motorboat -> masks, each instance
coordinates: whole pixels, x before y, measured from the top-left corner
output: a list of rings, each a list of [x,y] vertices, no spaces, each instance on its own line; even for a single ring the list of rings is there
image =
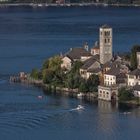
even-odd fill
[[[125,115],[131,114],[131,112],[123,112],[124,116]]]
[[[77,105],[79,106],[75,109],[79,110],[83,110],[85,108],[81,105]]]
[[[39,99],[42,99],[44,97],[40,95],[36,97]]]

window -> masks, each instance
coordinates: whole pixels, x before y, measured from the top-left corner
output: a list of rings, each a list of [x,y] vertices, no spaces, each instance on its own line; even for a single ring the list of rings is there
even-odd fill
[[[105,43],[107,43],[106,40],[105,38]]]

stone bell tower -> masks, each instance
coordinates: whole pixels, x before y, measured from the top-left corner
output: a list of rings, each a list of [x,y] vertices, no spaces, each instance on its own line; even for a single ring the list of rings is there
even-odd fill
[[[112,59],[112,28],[107,25],[102,25],[104,26],[100,27],[99,39],[100,39],[100,63],[103,64],[104,64]]]

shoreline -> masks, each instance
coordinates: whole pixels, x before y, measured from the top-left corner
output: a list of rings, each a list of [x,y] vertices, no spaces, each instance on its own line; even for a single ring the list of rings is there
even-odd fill
[[[35,8],[40,7],[40,8],[43,7],[76,7],[76,6],[80,7],[84,6],[83,7],[95,6],[99,7],[97,6],[108,7],[140,7],[140,4],[114,4],[98,3],[71,3],[59,4],[51,3],[53,4],[49,3],[51,4],[43,3],[1,3],[0,5],[0,9],[2,7],[18,7],[27,6]]]
[[[40,88],[45,92],[51,91],[49,92],[54,93],[61,95],[62,97],[62,95],[75,98],[78,99],[79,99],[90,102],[98,102],[99,98],[98,100],[98,93],[94,92],[95,93],[82,93],[82,96],[80,97],[76,96],[80,93],[78,90],[79,89],[70,89],[63,87],[57,87],[53,85],[48,85],[43,83],[42,80],[37,80],[30,77],[26,78],[28,79],[23,80],[19,78],[17,81],[12,81],[10,78],[10,82],[17,83],[21,83],[29,85],[32,85],[36,87]],[[139,102],[135,102],[137,101],[133,99],[134,100],[126,101],[118,101],[112,102],[115,103],[130,105],[135,106],[140,106],[140,99]],[[107,102],[109,101],[103,100],[101,100]],[[15,77],[16,79],[19,77]],[[110,102],[112,103],[111,101]]]

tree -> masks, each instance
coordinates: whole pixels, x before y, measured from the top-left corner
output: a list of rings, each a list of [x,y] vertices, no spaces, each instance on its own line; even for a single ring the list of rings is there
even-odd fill
[[[81,61],[75,61],[71,70],[72,73],[79,73],[79,70],[83,64]]]
[[[62,61],[60,56],[53,56],[55,57],[51,57],[48,61],[49,61],[48,64],[48,68],[52,70],[52,71],[56,71],[61,69],[61,65]]]
[[[136,69],[137,67],[137,59],[136,52],[140,52],[140,45],[134,45],[131,50],[131,60],[130,58],[131,63],[131,67],[132,69]]]
[[[88,86],[86,80],[82,80],[80,86],[79,85],[79,90],[80,92],[84,92],[84,93],[88,92]]]
[[[52,70],[46,69],[48,70],[44,70],[43,73],[43,81],[45,84],[49,84],[52,83],[52,79],[54,78],[54,72]]]
[[[30,75],[31,77],[35,79],[39,79],[39,71],[36,69],[32,69],[32,71]]]
[[[48,69],[49,65],[49,60],[48,59],[44,61],[42,68],[42,70],[47,69]]]
[[[128,101],[132,99],[133,97],[133,95],[131,91],[126,89],[127,88],[121,88],[120,90],[119,88],[119,93],[118,97],[120,101]]]
[[[88,78],[87,82],[88,86],[90,92],[97,92],[99,83],[99,77],[97,75],[93,74]]]

